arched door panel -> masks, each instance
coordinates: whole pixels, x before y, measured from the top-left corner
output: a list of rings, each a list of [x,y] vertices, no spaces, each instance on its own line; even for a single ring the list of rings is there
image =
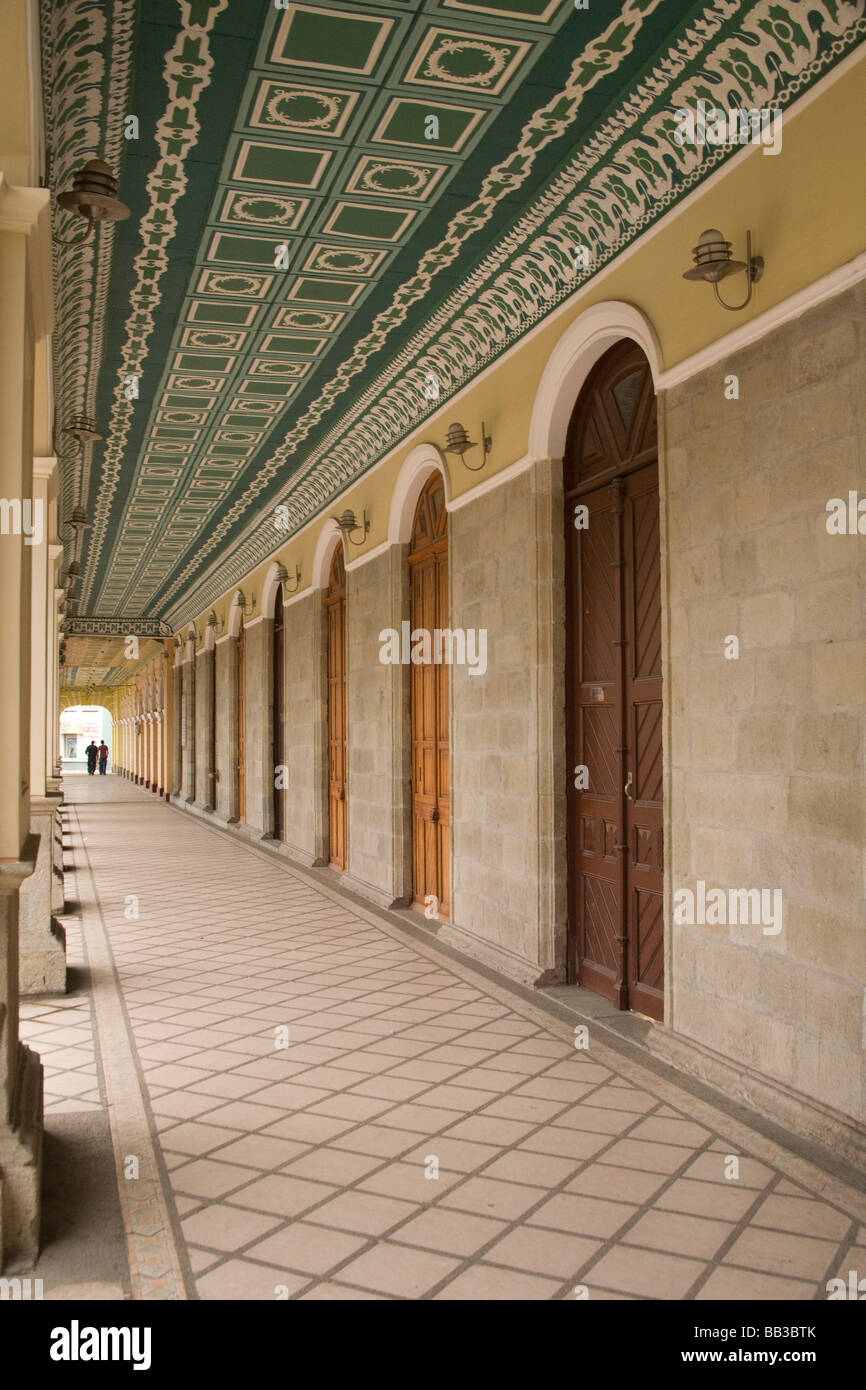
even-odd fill
[[[621,1009],[634,1009],[660,1020],[663,1009],[663,927],[661,589],[656,414],[651,374],[644,354],[630,341],[613,347],[596,365],[582,391],[569,430],[565,462],[567,576],[567,674],[569,890],[568,977],[610,999]]]
[[[246,675],[245,656],[245,632],[242,617],[237,642],[237,751],[238,821],[243,822],[245,818],[245,680]]]
[[[328,675],[328,778],[329,800],[329,862],[334,869],[345,870],[347,862],[347,715],[346,690],[346,580],[343,547],[341,542],[336,548],[331,566],[326,602],[328,632],[327,645]]]
[[[277,769],[285,766],[286,758],[285,733],[285,695],[284,691],[285,675],[284,618],[282,584],[277,583],[274,601],[272,654],[273,670],[272,727],[272,765],[270,773],[273,787],[272,798],[273,834],[276,839],[283,840],[285,827],[283,776],[278,775]]]
[[[432,663],[411,666],[411,723],[413,898],[415,907],[423,908],[431,896],[437,900],[440,918],[450,915],[450,771],[448,666]],[[447,517],[443,479],[438,472],[433,474],[422,492],[416,510],[409,553],[412,632],[421,629],[431,632],[449,627]]]

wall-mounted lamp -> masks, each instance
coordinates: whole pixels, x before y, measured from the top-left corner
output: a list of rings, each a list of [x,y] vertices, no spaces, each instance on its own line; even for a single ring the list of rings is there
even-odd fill
[[[72,509],[69,517],[64,521],[64,526],[72,529],[76,534],[90,528],[91,523],[88,522],[85,510],[82,506],[77,506]]]
[[[764,258],[751,255],[751,232],[746,232],[746,262],[731,260],[731,243],[724,239],[721,232],[716,229],[708,229],[701,234],[697,246],[693,248],[694,266],[682,275],[689,280],[702,280],[712,283],[715,296],[719,304],[729,310],[736,311],[743,309],[751,299],[753,286],[761,278],[764,268]],[[747,278],[748,292],[742,303],[737,305],[727,304],[721,297],[718,290],[718,282],[732,274],[745,270]]]
[[[96,430],[93,418],[83,415],[73,417],[69,425],[62,428],[62,434],[69,436],[76,441],[74,449],[63,454],[58,453],[62,458],[72,457],[76,454],[82,454],[86,446],[102,438],[101,434]],[[83,513],[83,509],[77,507],[76,511]]]
[[[476,441],[471,441],[464,427],[459,423],[454,423],[448,427],[447,443],[444,447],[444,452],[459,455],[468,471],[480,471],[485,464],[492,445],[492,439],[486,432],[486,428],[482,420],[482,438],[483,454],[482,461],[477,467],[473,467],[467,463],[464,456],[466,451],[477,446]]]
[[[211,610],[208,615],[206,622],[206,625],[208,628],[215,627],[217,622],[215,611]]]
[[[109,166],[101,159],[89,160],[74,176],[72,189],[58,194],[57,201],[60,206],[85,218],[88,225],[83,235],[77,238],[67,239],[54,235],[52,240],[61,245],[67,246],[80,244],[90,236],[95,222],[124,220],[130,216],[130,209],[117,198],[118,184]]]
[[[68,567],[63,584],[67,591],[71,591],[74,587],[80,574],[80,568],[77,562],[73,560]]]
[[[346,539],[355,545],[362,546],[370,529],[370,522],[367,516],[366,510],[364,510],[362,523],[358,522],[353,511],[348,509],[335,519],[336,523]],[[362,530],[362,538],[359,542],[352,539],[352,533],[357,530]]]
[[[282,583],[286,593],[292,594],[298,591],[301,579],[301,573],[297,565],[295,571],[295,583],[293,588],[288,588],[288,581],[289,577],[286,568],[279,562],[276,567],[275,576],[278,583]]]

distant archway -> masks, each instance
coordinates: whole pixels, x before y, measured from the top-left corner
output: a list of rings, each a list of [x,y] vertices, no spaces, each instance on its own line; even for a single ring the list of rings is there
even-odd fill
[[[98,704],[68,705],[60,714],[60,732],[61,764],[64,775],[84,773],[88,771],[87,747],[94,742],[97,746],[103,741],[109,750],[107,768],[112,764],[112,714],[104,705]]]

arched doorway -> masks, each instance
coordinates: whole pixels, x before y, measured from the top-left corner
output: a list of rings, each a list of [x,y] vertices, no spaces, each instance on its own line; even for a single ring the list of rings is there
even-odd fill
[[[341,541],[336,547],[331,563],[326,601],[328,637],[327,644],[328,679],[328,777],[329,799],[329,863],[335,870],[345,870],[347,862],[347,809],[346,794],[347,745],[346,672],[346,578],[343,547]]]
[[[245,819],[245,652],[245,631],[242,613],[241,615],[237,641],[237,775],[238,803],[237,818],[240,823]]]
[[[434,896],[440,918],[450,916],[450,813],[449,668],[444,663],[413,663],[411,673],[412,842],[413,858],[413,905],[421,908]],[[416,508],[410,543],[411,630],[425,629],[431,634],[431,649],[434,630],[448,628],[448,544],[446,503],[443,477],[436,470],[424,486]]]
[[[280,841],[284,838],[284,776],[279,771],[285,764],[285,738],[284,659],[285,653],[284,640],[283,583],[277,583],[274,598],[272,641],[273,684],[272,729],[272,766],[271,771],[273,790],[273,836]]]
[[[65,705],[60,715],[60,734],[61,766],[63,775],[88,772],[87,746],[105,744],[109,750],[109,757],[106,766],[109,770],[113,764],[113,722],[111,713],[106,706],[93,704]],[[98,774],[98,761],[95,768]]]
[[[663,922],[661,586],[656,402],[649,363],[638,345],[628,340],[616,344],[598,361],[582,389],[569,427],[564,464],[567,570],[567,684],[569,903],[568,979],[591,988],[619,1007],[663,1018],[664,927]]]

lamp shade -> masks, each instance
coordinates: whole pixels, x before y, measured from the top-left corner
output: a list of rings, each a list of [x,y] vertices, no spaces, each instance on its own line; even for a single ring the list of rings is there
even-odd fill
[[[464,427],[459,423],[453,423],[448,427],[447,441],[444,452],[462,455],[467,449],[475,447],[475,442],[471,441]]]
[[[731,243],[725,240],[721,232],[716,229],[708,229],[702,233],[697,244],[693,250],[694,266],[684,273],[683,278],[691,280],[701,280],[714,283],[745,268],[744,263],[731,260]]]
[[[72,189],[58,195],[58,203],[66,210],[76,212],[94,222],[124,220],[130,216],[130,209],[117,198],[117,182],[109,166],[103,160],[95,159],[87,162],[74,176]]]

